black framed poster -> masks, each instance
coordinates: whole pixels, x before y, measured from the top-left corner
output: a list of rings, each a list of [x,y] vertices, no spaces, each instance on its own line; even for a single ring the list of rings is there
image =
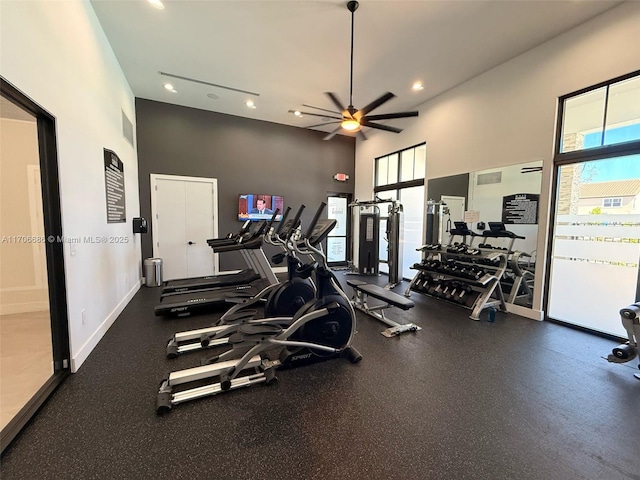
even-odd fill
[[[520,193],[503,197],[502,222],[505,224],[538,224],[538,214],[539,194]]]
[[[104,148],[105,187],[106,189],[106,201],[107,223],[126,223],[126,218],[124,172],[124,167],[123,163],[114,152]]]

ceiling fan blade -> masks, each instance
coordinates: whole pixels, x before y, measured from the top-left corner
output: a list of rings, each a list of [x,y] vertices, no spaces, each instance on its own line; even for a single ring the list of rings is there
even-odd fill
[[[402,118],[417,117],[419,113],[418,111],[413,111],[409,112],[401,112],[385,114],[365,116],[366,120],[384,120]]]
[[[402,132],[402,129],[385,125],[369,122],[362,118],[361,123],[364,126],[387,131],[391,132],[398,133]]]
[[[338,112],[323,108],[307,104],[302,104],[303,107],[311,108],[335,114],[341,115],[341,112]]]
[[[343,127],[339,126],[338,127],[322,139],[325,140],[329,140],[335,136],[341,129]]]
[[[306,112],[300,111],[300,114],[304,115],[315,116],[323,118],[330,118],[338,120],[342,120],[342,117],[331,116],[324,114],[319,114],[310,112]],[[294,113],[296,111],[291,110],[287,111],[290,113]]]
[[[359,110],[361,117],[365,116],[369,112],[380,106],[389,100],[395,97],[394,93],[388,92],[386,93],[363,108]]]
[[[367,138],[363,131],[364,130],[360,130],[359,129],[358,134],[361,138],[363,140],[367,140]]]
[[[333,122],[328,122],[307,126],[304,128],[313,128],[321,126],[335,124],[335,123],[339,123],[339,121],[331,121]]]
[[[335,94],[334,94],[330,92],[325,92],[325,93],[331,100],[334,104],[340,111],[340,112],[344,112],[347,110],[346,109],[342,104]],[[344,116],[344,113],[340,113],[343,114]]]

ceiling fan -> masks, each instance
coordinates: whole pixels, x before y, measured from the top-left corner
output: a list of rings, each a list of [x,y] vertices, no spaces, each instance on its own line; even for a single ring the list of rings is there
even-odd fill
[[[351,14],[351,39],[350,62],[350,81],[349,104],[346,109],[336,95],[330,92],[324,92],[339,111],[330,110],[305,104],[303,106],[326,112],[334,115],[305,112],[298,112],[297,114],[316,116],[332,120],[320,124],[312,125],[306,128],[312,128],[337,123],[341,124],[323,139],[328,140],[332,138],[342,129],[352,132],[357,132],[363,140],[367,139],[361,128],[367,127],[396,133],[400,133],[403,129],[377,123],[375,121],[419,116],[418,111],[402,112],[374,115],[367,114],[396,96],[392,92],[387,92],[361,109],[356,109],[353,105],[353,57],[354,23],[354,13],[360,4],[356,1],[348,1],[346,5]],[[289,113],[296,113],[290,109]]]

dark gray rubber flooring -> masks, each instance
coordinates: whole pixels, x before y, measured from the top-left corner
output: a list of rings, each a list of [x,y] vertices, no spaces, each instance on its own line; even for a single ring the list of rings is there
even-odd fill
[[[157,289],[141,289],[78,372],[69,377],[2,457],[1,479],[152,479],[163,478],[260,479],[271,480],[284,479],[493,479],[640,479],[640,382],[633,377],[637,363],[614,366],[601,359],[617,343],[558,325],[498,313],[495,323],[470,321],[467,310],[413,293],[416,308],[407,312],[389,311],[389,316],[419,324],[424,330],[389,339],[380,334],[384,325],[360,313],[355,345],[365,358],[356,366],[340,359],[278,373],[279,381],[275,386],[256,386],[176,406],[167,416],[157,417],[153,408],[160,379],[170,370],[198,365],[203,353],[185,355],[173,361],[165,359],[165,343],[174,331],[206,326],[210,317],[170,320],[155,317],[152,312],[159,293]]]

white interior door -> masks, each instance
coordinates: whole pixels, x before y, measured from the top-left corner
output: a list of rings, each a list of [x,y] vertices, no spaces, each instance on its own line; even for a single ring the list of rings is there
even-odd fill
[[[188,276],[193,277],[211,275],[217,273],[215,266],[213,251],[205,241],[215,237],[213,224],[214,220],[214,188],[212,184],[207,182],[185,182],[186,222],[187,256],[186,260]]]
[[[439,243],[447,243],[449,240],[449,235],[448,230],[455,227],[454,226],[453,222],[458,221],[464,221],[465,201],[465,197],[449,196],[442,195],[441,200],[445,205],[440,208],[447,207],[450,214],[440,214]]]
[[[217,258],[205,240],[217,237],[217,179],[161,175],[151,174],[152,207],[152,228],[154,257],[163,258],[163,279],[177,279],[217,274]]]

